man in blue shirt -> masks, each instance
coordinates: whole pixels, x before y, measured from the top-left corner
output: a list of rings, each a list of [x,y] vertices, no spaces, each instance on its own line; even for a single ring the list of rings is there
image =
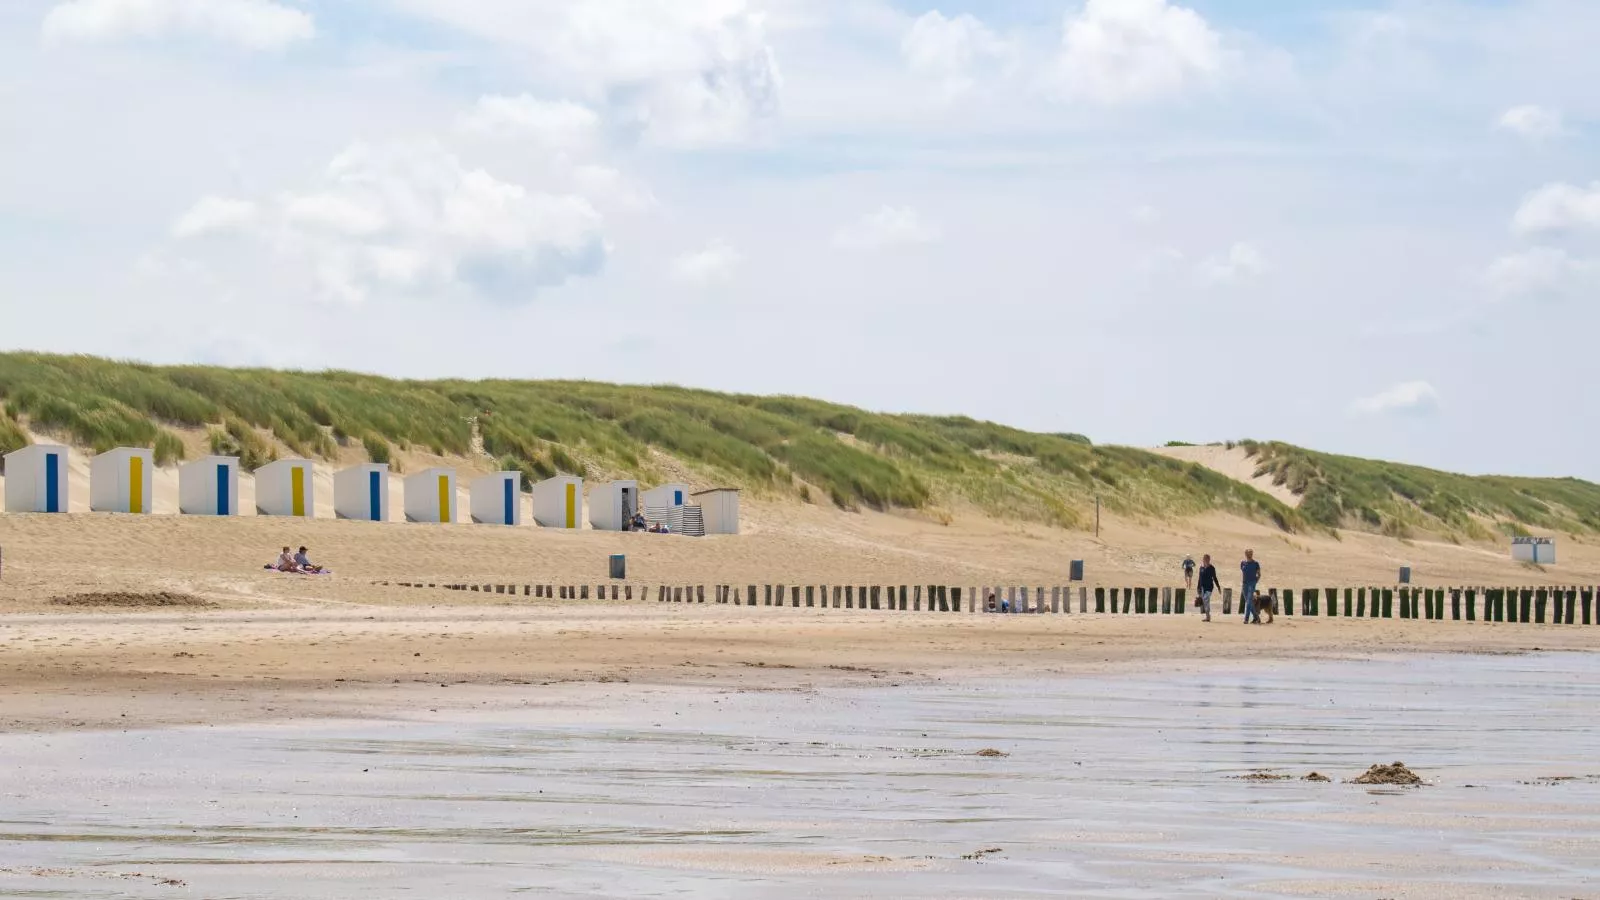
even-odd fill
[[[1244,621],[1248,624],[1260,624],[1260,618],[1255,599],[1256,589],[1260,579],[1261,568],[1259,563],[1254,559],[1253,550],[1247,549],[1245,553],[1245,559],[1241,562],[1242,586],[1241,598],[1244,606]]]

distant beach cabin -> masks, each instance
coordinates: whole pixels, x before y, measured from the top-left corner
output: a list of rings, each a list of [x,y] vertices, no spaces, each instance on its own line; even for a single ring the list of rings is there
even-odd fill
[[[643,502],[646,508],[657,508],[666,509],[686,505],[691,494],[688,485],[680,483],[668,483],[644,492],[643,497]]]
[[[5,480],[4,503],[6,512],[19,513],[64,513],[68,511],[68,448],[58,445],[35,444],[22,448],[5,455]]]
[[[388,520],[389,505],[388,490],[388,465],[375,463],[354,466],[334,473],[334,505],[336,518],[363,521],[383,522]]]
[[[541,528],[578,529],[582,524],[584,491],[582,479],[574,476],[557,476],[538,483],[532,487],[533,515],[535,521]]]
[[[152,481],[154,470],[153,452],[149,449],[133,448],[117,448],[95,456],[91,461],[91,511],[149,515],[152,511]]]
[[[509,471],[489,474],[473,479],[469,486],[471,518],[475,523],[513,526],[520,524],[520,504],[521,472]]]
[[[717,488],[692,494],[693,505],[699,506],[702,510],[705,534],[719,534],[736,535],[740,533],[739,516],[739,490],[731,488]]]
[[[455,473],[453,469],[443,468],[431,468],[407,477],[404,482],[404,510],[407,522],[455,523]]]
[[[277,460],[262,467],[255,472],[256,511],[259,516],[314,517],[313,465],[310,460],[298,459]]]
[[[1554,538],[1545,537],[1514,537],[1512,541],[1512,556],[1514,561],[1546,565],[1553,565],[1556,561]]]
[[[616,481],[597,485],[590,490],[588,502],[591,527],[596,530],[615,531],[626,530],[629,522],[639,507],[638,483],[634,481]]]
[[[185,515],[228,516],[239,516],[239,459],[235,457],[208,456],[182,466],[179,471],[179,497],[180,513]]]

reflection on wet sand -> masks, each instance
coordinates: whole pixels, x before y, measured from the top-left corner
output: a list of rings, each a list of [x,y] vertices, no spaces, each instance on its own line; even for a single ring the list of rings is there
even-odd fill
[[[1187,670],[1181,675],[965,681],[959,685],[746,692],[695,686],[595,685],[501,688],[506,703],[419,721],[0,736],[8,767],[0,788],[0,896],[297,898],[408,895],[495,897],[522,890],[542,896],[851,897],[1019,897],[1061,893],[1090,897],[1335,896],[1572,898],[1600,886],[1600,729],[1592,712],[1600,695],[1600,666],[1591,654],[1426,657]],[[1425,778],[1422,787],[1369,787],[1350,783],[1372,764],[1404,759]],[[512,710],[533,692],[542,700],[537,710]],[[1333,776],[1329,783],[1302,780],[1312,770]]]

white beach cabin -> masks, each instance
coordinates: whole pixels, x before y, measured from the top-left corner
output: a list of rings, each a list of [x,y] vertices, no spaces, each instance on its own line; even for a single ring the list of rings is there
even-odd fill
[[[544,528],[580,529],[583,518],[583,479],[573,476],[555,476],[532,486],[533,516],[536,524]]]
[[[590,522],[593,530],[622,531],[627,529],[629,521],[639,506],[638,482],[634,481],[615,481],[594,486],[590,491],[588,501]]]
[[[181,466],[179,472],[179,499],[180,513],[188,515],[226,516],[239,516],[239,458],[233,457],[209,456]]]
[[[287,459],[276,461],[261,467],[255,473],[256,514],[267,516],[314,517],[314,494],[312,461],[302,459]]]
[[[696,493],[692,496],[693,505],[699,506],[702,510],[705,534],[717,534],[736,535],[740,533],[739,512],[739,490],[731,488],[718,488]]]
[[[642,497],[645,507],[649,509],[667,509],[687,505],[690,494],[689,485],[680,483],[668,483],[644,492]]]
[[[34,444],[17,450],[5,455],[5,477],[4,504],[7,513],[64,513],[68,511],[68,449],[62,445]]]
[[[520,504],[521,473],[517,471],[506,471],[481,476],[472,480],[469,485],[471,518],[475,523],[512,526],[521,525]]]
[[[389,505],[388,486],[388,465],[372,463],[354,466],[334,473],[334,505],[336,518],[363,521],[383,522],[388,520]]]
[[[447,468],[431,468],[407,477],[404,482],[404,509],[406,520],[411,522],[454,523],[456,517],[455,502],[456,495],[454,470]]]
[[[95,456],[90,463],[91,487],[90,511],[135,514],[150,514],[152,510],[152,483],[154,472],[153,450],[138,448],[117,448]]]

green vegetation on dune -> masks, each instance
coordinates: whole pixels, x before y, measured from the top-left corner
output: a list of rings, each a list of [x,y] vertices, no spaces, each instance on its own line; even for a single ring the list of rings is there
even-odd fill
[[[1364,527],[1401,537],[1415,530],[1437,531],[1479,539],[1488,537],[1483,521],[1494,522],[1507,533],[1521,533],[1528,527],[1575,532],[1600,532],[1600,485],[1570,478],[1561,479],[1458,475],[1410,465],[1325,454],[1279,443],[1245,441],[1240,444],[1257,462],[1257,477],[1269,476],[1302,498],[1299,510],[1308,521],[1327,527]]]
[[[164,464],[183,455],[178,431],[196,429],[208,434],[211,452],[240,456],[247,470],[285,454],[327,458],[354,455],[396,464],[405,452],[464,457],[479,452],[535,481],[563,472],[593,478],[630,477],[659,482],[685,468],[701,479],[848,509],[922,509],[941,517],[968,503],[998,517],[1070,527],[1087,527],[1097,497],[1114,513],[1167,518],[1220,510],[1274,523],[1285,530],[1346,524],[1354,517],[1378,526],[1391,514],[1382,497],[1357,494],[1357,481],[1321,455],[1295,456],[1280,445],[1254,445],[1264,465],[1281,466],[1285,480],[1305,484],[1303,512],[1203,466],[1132,448],[1096,446],[1080,434],[1037,434],[965,417],[879,414],[811,399],[736,395],[670,386],[639,387],[583,382],[397,380],[345,372],[296,372],[192,366],[163,367],[78,356],[0,353],[0,448],[25,444],[23,426],[99,451],[122,445],[155,447]],[[1539,496],[1506,505],[1506,518],[1538,527],[1551,520],[1600,529],[1600,488],[1578,482],[1529,481]],[[1472,495],[1440,491],[1428,508],[1451,514],[1447,493],[1471,511]],[[1320,483],[1339,484],[1329,513]]]

